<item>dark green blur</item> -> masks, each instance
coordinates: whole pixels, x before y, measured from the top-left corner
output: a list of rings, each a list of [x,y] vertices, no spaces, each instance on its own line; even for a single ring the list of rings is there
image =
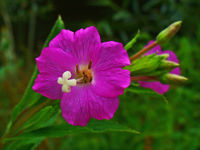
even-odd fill
[[[175,21],[182,20],[183,22],[182,27],[175,37],[167,43],[162,46],[164,50],[173,50],[179,58],[182,75],[188,78],[189,82],[185,85],[180,87],[172,87],[166,95],[165,101],[159,96],[133,94],[128,92],[120,97],[120,106],[113,119],[118,122],[141,132],[140,135],[124,133],[106,133],[102,134],[86,133],[75,134],[61,138],[49,139],[42,142],[37,148],[39,150],[63,150],[67,149],[74,150],[78,149],[107,150],[115,149],[136,150],[196,150],[200,149],[200,51],[200,1],[196,0],[95,0],[0,0],[0,135],[2,135],[11,116],[12,109],[19,101],[23,93],[32,74],[35,63],[34,58],[39,56],[43,44],[58,15],[61,15],[65,23],[66,28],[73,31],[93,25],[97,27],[101,35],[102,41],[119,41],[125,44],[140,30],[141,34],[133,48],[128,51],[130,55],[135,53],[141,49],[149,40],[153,40],[159,32]]]

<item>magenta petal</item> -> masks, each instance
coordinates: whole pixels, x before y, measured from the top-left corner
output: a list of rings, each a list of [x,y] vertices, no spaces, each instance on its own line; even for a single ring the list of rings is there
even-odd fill
[[[71,92],[69,93],[64,93],[62,98],[61,101],[61,109],[63,118],[70,124],[75,125],[86,126],[91,117],[90,115],[89,106],[88,94],[86,89],[85,88],[77,87],[72,87]]]
[[[97,64],[95,64],[95,70],[105,70],[110,68],[119,67],[121,68],[125,66],[130,65],[130,60],[126,51],[121,43],[112,41],[108,41],[110,42],[106,42],[102,43],[101,53],[98,60]]]
[[[130,71],[121,69],[122,68],[113,68],[108,70],[98,71],[94,72],[94,79],[92,84],[92,88],[95,93],[101,96],[110,97],[116,97],[122,94],[123,94],[125,88],[127,88],[130,84],[131,81],[130,76]]]
[[[42,95],[51,99],[61,99],[62,95],[61,84],[60,86],[57,82],[58,76],[54,75],[56,76],[45,74],[38,74],[38,75],[32,88],[35,92],[40,93]]]
[[[32,88],[33,88],[33,90],[41,94],[42,95],[47,97],[51,99],[60,99],[62,95],[61,88],[61,87],[57,82],[58,77],[61,77],[63,73],[64,72],[68,70],[69,71],[73,72],[74,69],[76,64],[76,59],[74,59],[72,55],[57,48],[44,48],[42,51],[41,55],[37,58],[36,59],[37,66],[39,71],[39,75],[38,75]]]
[[[76,58],[78,58],[80,63],[84,65],[85,64],[89,65],[88,64],[91,60],[94,65],[99,55],[101,46],[101,42],[99,34],[96,28],[92,26],[87,28],[86,29],[82,29],[78,30],[75,34],[75,50],[73,52],[74,56],[75,54]]]
[[[65,51],[73,53],[74,49],[74,32],[73,32],[69,30],[62,29],[60,33],[52,40],[51,41],[49,45],[49,47],[56,48],[60,48]]]
[[[169,56],[167,60],[172,61],[178,63],[179,63],[179,61],[176,55],[173,51],[169,50],[166,50],[161,53],[163,54],[169,54]]]
[[[149,88],[160,94],[162,94],[166,93],[169,89],[170,86],[166,84],[163,84],[158,81],[138,81],[138,82],[141,86],[145,88]]]
[[[169,54],[169,56],[168,60],[178,63],[179,63],[179,61],[176,55],[173,51],[169,50],[167,50],[162,53],[164,54]],[[179,67],[178,67],[174,69],[169,73],[180,75],[181,72]]]
[[[62,114],[64,118],[69,124],[82,126],[86,126],[91,117],[101,120],[102,119],[111,119],[113,116],[118,107],[119,102],[118,98],[114,98],[110,99],[109,98],[101,97],[97,95],[91,90],[90,86],[84,86],[80,87],[72,87],[72,89],[70,93],[64,93],[64,94],[61,101],[61,108]]]
[[[91,90],[93,89],[90,89],[89,94],[91,98],[90,105],[90,109],[91,117],[99,120],[106,119],[111,119],[114,115],[114,114],[118,108],[119,104],[119,100],[118,97],[111,98],[103,97],[100,96],[96,94]]]
[[[77,59],[73,57],[70,53],[62,51],[62,49],[56,48],[52,48],[48,47],[43,49],[41,55],[37,58],[36,59],[37,66],[40,73],[53,74],[59,74],[59,75],[64,72],[68,70],[69,71],[74,71],[74,69],[77,63]]]

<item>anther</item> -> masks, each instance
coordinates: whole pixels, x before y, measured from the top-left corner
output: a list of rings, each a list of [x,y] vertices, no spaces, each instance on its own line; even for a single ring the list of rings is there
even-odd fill
[[[76,73],[79,74],[80,72],[79,71],[79,67],[77,63],[76,66]]]
[[[91,69],[92,63],[91,59],[88,66],[88,69]]]

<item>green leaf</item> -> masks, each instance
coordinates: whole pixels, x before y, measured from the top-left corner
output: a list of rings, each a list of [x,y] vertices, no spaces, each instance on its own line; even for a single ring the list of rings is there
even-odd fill
[[[126,48],[124,49],[128,51],[131,47],[132,49],[132,46],[136,43],[138,38],[140,35],[140,31],[139,29],[136,35],[135,35],[131,41],[126,44],[124,48]]]
[[[50,125],[54,122],[57,117],[59,110],[58,108],[60,104],[56,105],[47,106],[42,109],[38,112],[25,123],[22,127],[24,129],[29,130],[27,131],[43,127]]]
[[[4,146],[3,150],[33,150],[41,143],[44,138],[35,138],[33,139],[26,140],[22,139],[24,140],[11,141],[7,144]]]
[[[139,86],[132,86],[128,88],[127,87],[126,92],[129,92],[139,94],[156,95],[161,95],[157,93],[150,89],[141,87]]]
[[[11,140],[15,140],[24,139],[28,140],[29,139],[39,138],[50,137],[60,137],[65,136],[70,134],[86,132],[102,133],[103,132],[125,132],[130,133],[139,134],[139,132],[130,128],[127,127],[114,122],[103,120],[104,121],[92,120],[86,127],[82,127],[69,125],[68,124],[54,125],[42,128],[28,132],[25,132],[20,135],[16,137],[11,138],[7,138],[6,141]]]
[[[12,123],[18,116],[26,107],[31,106],[28,104],[32,104],[32,101],[37,102],[42,96],[40,94],[36,93],[32,90],[32,87],[37,76],[38,72],[37,66],[35,66],[34,72],[32,77],[29,83],[21,100],[18,105],[17,104],[13,110],[13,111],[12,115],[11,120],[7,128],[7,131],[5,132],[8,132],[12,124]],[[64,24],[60,16],[59,16],[52,29],[48,37],[43,46],[43,48],[48,46],[50,41],[62,30],[60,29],[64,29]],[[34,97],[34,99],[31,98]]]
[[[136,94],[142,95],[157,96],[161,98],[167,103],[168,103],[168,102],[167,98],[163,95],[159,94],[151,89],[147,88],[144,88],[138,85],[134,85],[136,84],[132,85],[124,91],[126,92],[130,92]]]
[[[58,16],[58,18],[53,27],[45,42],[43,46],[43,48],[48,47],[49,43],[55,36],[59,34],[61,30],[65,28],[64,25],[64,23],[61,17],[62,16]]]

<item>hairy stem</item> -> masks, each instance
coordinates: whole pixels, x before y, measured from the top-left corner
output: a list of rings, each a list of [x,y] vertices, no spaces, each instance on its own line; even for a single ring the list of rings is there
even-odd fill
[[[136,59],[145,53],[153,48],[159,44],[156,42],[154,42],[149,45],[145,47],[137,53],[134,55],[130,57],[130,61],[132,61]]]
[[[131,81],[149,81],[158,80],[157,77],[153,76],[137,76],[139,77],[135,76],[137,77],[131,77]]]

